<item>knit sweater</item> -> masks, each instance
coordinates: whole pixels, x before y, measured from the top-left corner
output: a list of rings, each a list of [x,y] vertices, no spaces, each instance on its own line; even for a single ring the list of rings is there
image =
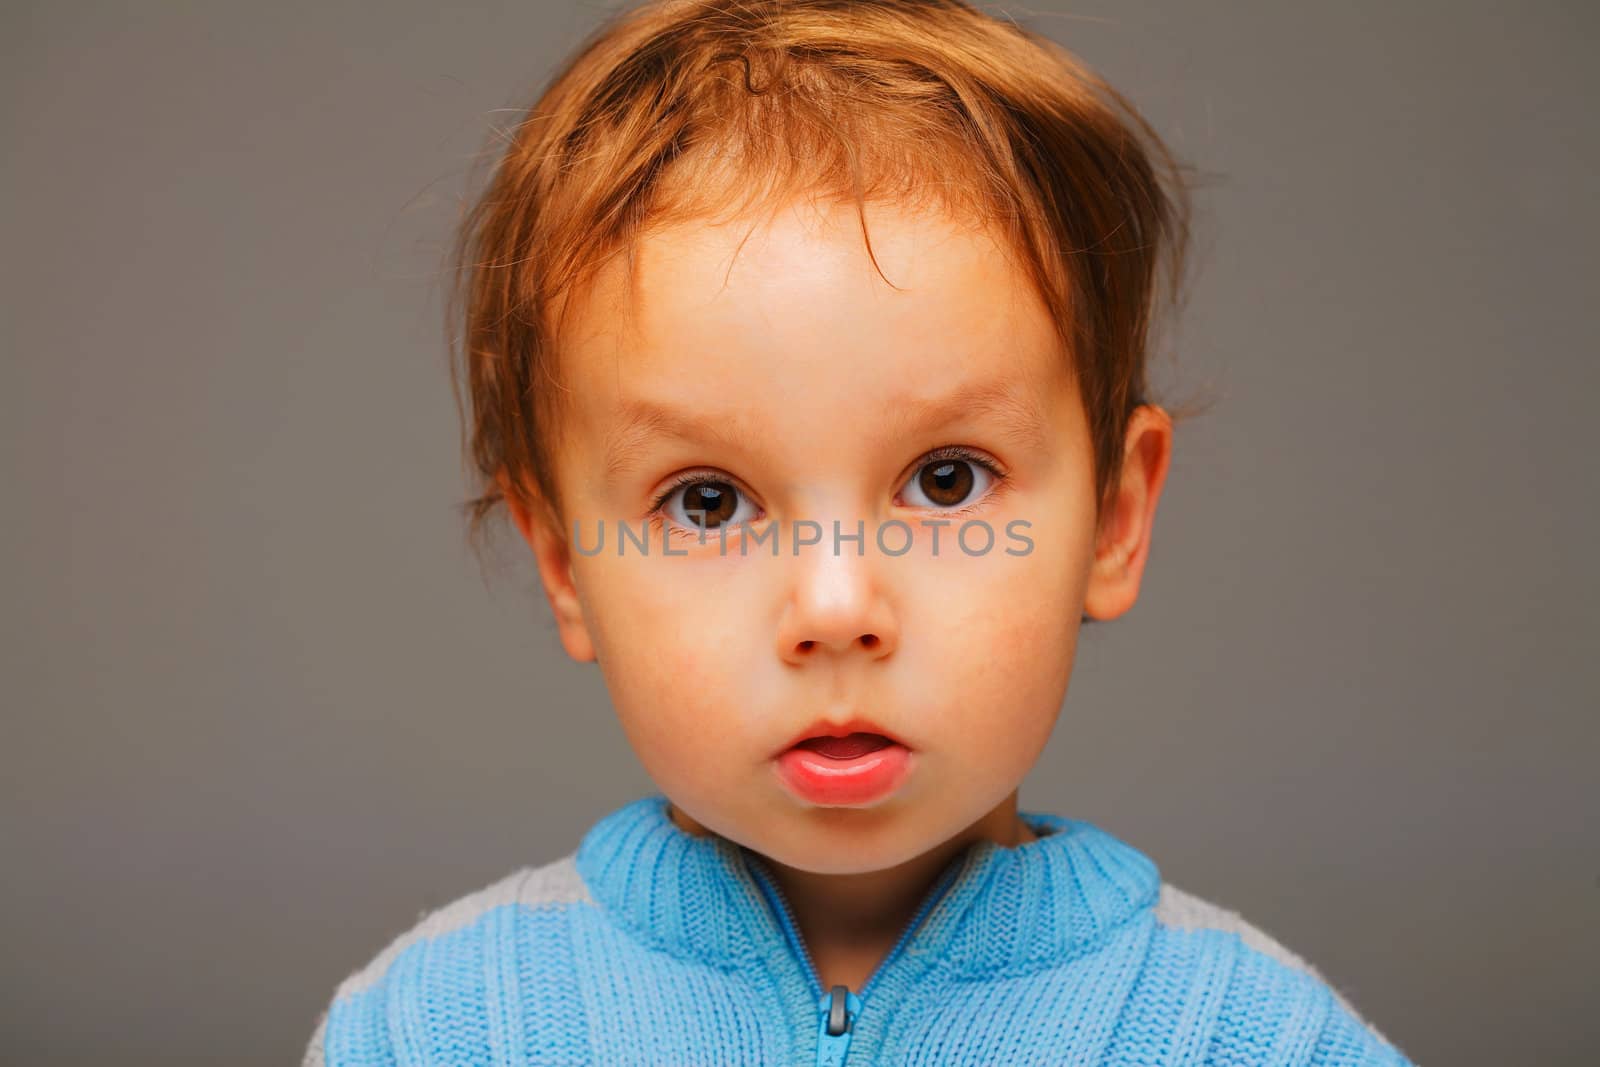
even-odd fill
[[[656,793],[626,804],[593,824],[573,853],[546,865],[526,868],[428,915],[339,985],[315,1026],[304,1067],[376,1067],[380,1065],[762,1065],[970,1064],[1231,1065],[1405,1065],[1409,1062],[1309,965],[1235,914],[1164,883],[1155,864],[1140,851],[1089,823],[1046,813],[1019,812],[1038,839],[1012,848],[979,841],[949,862],[890,953],[860,988],[822,987],[772,870],[759,855],[718,835],[692,835],[671,821],[666,798]]]

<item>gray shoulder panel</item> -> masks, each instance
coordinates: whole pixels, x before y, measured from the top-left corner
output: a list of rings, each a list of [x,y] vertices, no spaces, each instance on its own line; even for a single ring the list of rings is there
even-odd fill
[[[1189,893],[1169,883],[1162,882],[1156,908],[1156,918],[1165,925],[1186,928],[1214,929],[1237,933],[1245,944],[1294,968],[1321,978],[1313,966],[1263,931],[1249,923],[1240,915]]]
[[[329,1010],[325,1008],[320,1015],[312,1036],[305,1051],[301,1067],[326,1067],[324,1055],[324,1041]]]
[[[1363,1026],[1381,1039],[1388,1040],[1360,1015],[1339,990],[1308,962],[1265,932],[1246,921],[1241,915],[1182,890],[1164,881],[1161,886],[1155,911],[1156,920],[1166,926],[1188,929],[1213,929],[1237,934],[1246,946],[1314,978],[1330,990],[1340,1005]]]
[[[401,952],[418,941],[443,935],[466,926],[488,911],[507,904],[521,904],[535,907],[594,902],[577,871],[574,852],[543,866],[522,868],[491,885],[462,897],[422,917],[416,925],[396,938],[364,967],[341,982],[334,997],[338,999],[368,988],[380,979]]]

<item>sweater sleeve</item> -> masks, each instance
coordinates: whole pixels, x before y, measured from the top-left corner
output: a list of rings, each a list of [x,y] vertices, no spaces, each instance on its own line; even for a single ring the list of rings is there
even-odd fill
[[[1330,986],[1311,973],[1286,964],[1254,948],[1241,944],[1233,956],[1216,1018],[1200,1060],[1209,1067],[1238,1067],[1267,1063],[1284,1067],[1412,1067],[1401,1053],[1354,1013]]]
[[[302,1067],[396,1067],[400,1060],[387,1017],[390,997],[382,984],[375,988],[357,991],[342,990],[321,1014],[303,1056]]]
[[[1412,1063],[1369,1021],[1360,1014],[1343,992],[1312,964],[1237,913],[1164,882],[1157,907],[1157,920],[1172,928],[1236,936],[1241,946],[1207,1062],[1229,1063],[1290,1062],[1311,1067],[1413,1067]]]
[[[1341,1000],[1332,1005],[1308,1061],[1308,1067],[1414,1067],[1399,1050],[1345,1006]]]
[[[561,906],[585,898],[570,855],[539,868],[521,868],[493,884],[419,916],[417,923],[394,938],[362,967],[339,983],[306,1046],[301,1067],[396,1067],[401,1062],[487,1063],[499,1046],[522,1038],[504,1032],[508,1012],[519,1005],[503,1003],[503,997],[516,997],[521,967],[537,954],[520,940],[546,930],[564,931]],[[566,1008],[561,995],[544,998],[556,1007]]]

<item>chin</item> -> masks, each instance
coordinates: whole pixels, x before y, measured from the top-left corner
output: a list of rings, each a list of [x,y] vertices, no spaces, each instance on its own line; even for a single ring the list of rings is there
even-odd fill
[[[874,808],[822,807],[795,810],[792,816],[763,826],[760,831],[760,843],[750,846],[763,855],[794,869],[820,874],[862,874],[888,869],[910,861],[939,845],[944,837],[916,824],[915,815],[903,805],[885,805]],[[783,827],[793,827],[786,834]]]

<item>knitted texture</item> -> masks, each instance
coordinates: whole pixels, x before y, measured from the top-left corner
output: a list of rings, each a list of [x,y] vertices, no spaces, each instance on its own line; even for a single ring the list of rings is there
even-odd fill
[[[823,989],[769,868],[758,855],[722,837],[690,835],[670,820],[666,798],[657,793],[624,805],[595,823],[574,853],[542,867],[527,868],[430,914],[339,985],[306,1050],[305,1067],[592,1065],[918,1064],[1249,1065],[1408,1065],[1408,1061],[1309,965],[1236,915],[1162,882],[1156,865],[1144,854],[1090,823],[1044,813],[1020,813],[1039,838],[1014,848],[980,841],[950,862],[894,949],[861,989]]]

